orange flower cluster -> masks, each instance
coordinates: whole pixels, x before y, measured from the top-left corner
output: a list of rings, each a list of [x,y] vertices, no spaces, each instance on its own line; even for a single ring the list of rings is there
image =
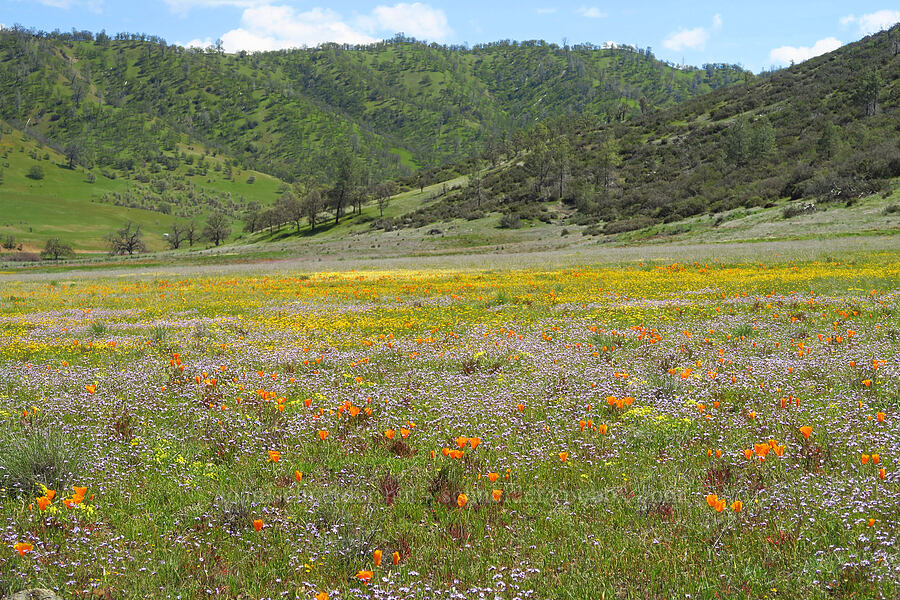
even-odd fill
[[[717,495],[713,494],[706,495],[706,501],[709,506],[717,512],[721,512],[724,511],[727,505],[727,501],[718,497]],[[730,504],[730,508],[736,513],[741,512],[743,508],[743,503],[739,499]]]

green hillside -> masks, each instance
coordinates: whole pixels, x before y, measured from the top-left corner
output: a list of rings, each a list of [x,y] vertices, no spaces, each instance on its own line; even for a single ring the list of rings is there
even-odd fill
[[[555,117],[532,128],[498,160],[488,154],[468,165],[477,174],[467,187],[445,194],[441,201],[403,216],[398,225],[414,226],[454,218],[479,218],[488,211],[506,213],[506,224],[515,227],[521,221],[547,220],[550,207],[560,203],[573,209],[572,223],[591,225],[590,232],[612,234],[673,222],[701,214],[795,202],[784,207],[785,217],[813,212],[830,203],[852,204],[861,197],[876,193],[890,194],[900,174],[900,25],[790,68],[737,85],[685,100],[681,104],[610,124],[591,115]],[[425,177],[442,179],[446,170],[439,168]]]

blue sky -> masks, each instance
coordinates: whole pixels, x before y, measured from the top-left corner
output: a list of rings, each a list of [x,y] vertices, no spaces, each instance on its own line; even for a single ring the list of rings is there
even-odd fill
[[[315,45],[326,41],[363,42],[386,38],[400,31],[417,38],[446,43],[476,43],[507,39],[544,39],[555,43],[610,42],[652,48],[657,57],[674,62],[698,65],[707,62],[739,63],[755,71],[802,60],[831,50],[900,21],[900,8],[888,0],[771,2],[676,2],[637,0],[626,2],[590,1],[570,3],[548,0],[365,1],[361,0],[0,0],[0,24],[63,30],[79,29],[138,32],[159,35],[171,43],[205,45],[222,38],[226,51],[271,49]]]

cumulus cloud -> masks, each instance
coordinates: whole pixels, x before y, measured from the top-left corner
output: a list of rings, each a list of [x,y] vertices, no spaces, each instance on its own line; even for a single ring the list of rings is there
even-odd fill
[[[242,13],[240,26],[221,35],[225,52],[274,50],[317,45],[328,42],[355,44],[371,43],[398,32],[421,39],[444,41],[453,33],[443,11],[419,2],[377,6],[368,14],[347,18],[333,9],[317,7],[302,12],[287,5],[275,5],[244,0],[189,0],[195,6],[220,6],[227,5],[238,6],[240,2],[248,3]],[[209,46],[209,40],[198,40],[187,43],[199,47]]]
[[[779,64],[799,63],[814,57],[834,50],[838,48],[842,45],[840,41],[833,37],[828,37],[818,41],[811,47],[799,46],[801,47],[784,46],[770,50],[770,60]]]
[[[685,48],[698,49],[704,48],[709,36],[708,32],[703,26],[691,29],[682,29],[671,34],[663,40],[663,46],[671,50],[681,50]]]
[[[881,10],[873,13],[865,14],[857,17],[851,14],[840,19],[840,23],[845,26],[853,24],[857,24],[859,33],[863,35],[868,35],[891,28],[895,24],[900,22],[900,11],[896,10]]]
[[[395,33],[402,32],[417,38],[435,41],[442,41],[448,37],[451,32],[446,16],[442,10],[433,8],[420,2],[410,3],[400,3],[393,6],[377,6],[372,12],[372,17],[377,23],[376,29]]]
[[[672,33],[663,40],[663,46],[668,49],[676,51],[682,50],[686,48],[693,49],[703,49],[710,36],[710,31],[704,27],[697,27],[691,29],[681,28],[677,31]],[[723,21],[721,15],[717,13],[713,16],[712,21],[711,29],[716,32],[722,29]]]

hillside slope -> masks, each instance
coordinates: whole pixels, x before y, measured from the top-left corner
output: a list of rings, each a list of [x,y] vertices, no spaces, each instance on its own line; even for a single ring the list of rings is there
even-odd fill
[[[615,233],[683,219],[706,212],[719,212],[742,207],[767,206],[784,201],[803,201],[787,211],[814,211],[818,202],[850,203],[867,194],[889,192],[900,168],[900,25],[772,75],[685,100],[675,107],[648,113],[625,122],[606,123],[588,115],[553,119],[531,129],[520,144],[511,146],[498,163],[486,155],[468,166],[475,174],[467,187],[447,193],[442,201],[406,215],[394,225],[414,226],[449,218],[478,218],[489,210],[507,213],[513,226],[517,219],[546,219],[548,205],[561,202],[576,210],[572,222],[593,225],[593,232]],[[429,176],[439,179],[444,171],[437,170]]]

